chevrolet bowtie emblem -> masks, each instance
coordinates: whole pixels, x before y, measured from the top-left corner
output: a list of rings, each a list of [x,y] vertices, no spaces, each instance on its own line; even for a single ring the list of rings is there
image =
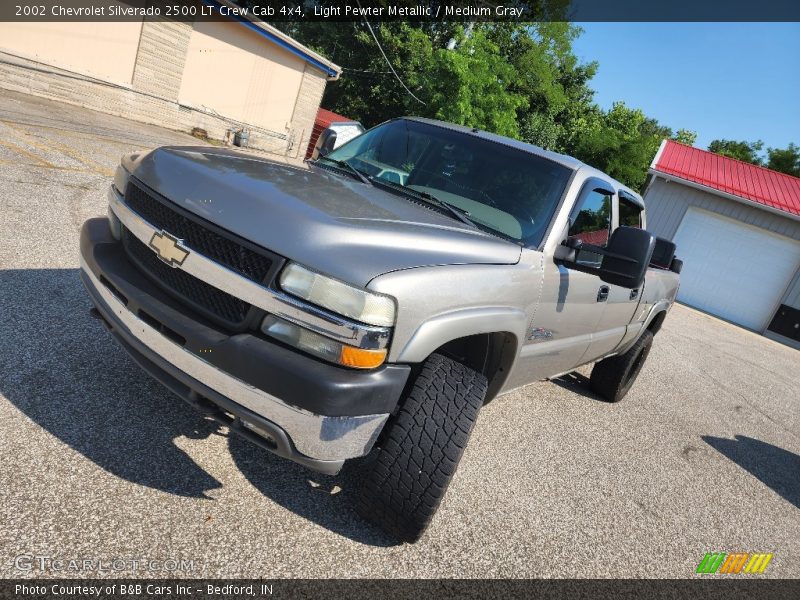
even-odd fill
[[[155,250],[159,259],[166,263],[172,267],[177,267],[181,265],[189,254],[189,251],[183,247],[181,241],[170,234],[162,230],[161,232],[156,232],[152,237],[149,244],[151,248]]]

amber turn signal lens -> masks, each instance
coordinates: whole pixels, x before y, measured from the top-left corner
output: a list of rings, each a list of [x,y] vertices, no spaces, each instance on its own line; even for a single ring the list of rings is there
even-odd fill
[[[382,364],[386,357],[386,349],[374,350],[369,350],[357,348],[349,346],[342,346],[339,361],[341,365],[359,368],[373,368]]]
[[[261,330],[267,335],[327,361],[349,367],[366,369],[377,367],[385,361],[387,353],[386,349],[364,349],[348,346],[292,323],[271,315],[267,315],[262,322]]]

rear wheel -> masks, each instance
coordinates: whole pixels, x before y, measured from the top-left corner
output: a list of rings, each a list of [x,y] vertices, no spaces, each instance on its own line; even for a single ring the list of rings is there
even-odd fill
[[[485,376],[466,366],[442,355],[433,354],[424,364],[411,389],[401,403],[399,411],[387,424],[384,433],[364,466],[363,481],[356,507],[359,514],[401,541],[414,542],[422,535],[435,513],[456,470],[485,397],[488,383]]]
[[[595,364],[590,377],[590,388],[609,402],[619,402],[628,392],[638,376],[650,350],[654,337],[651,331],[645,330],[633,346],[625,353],[607,358]]]

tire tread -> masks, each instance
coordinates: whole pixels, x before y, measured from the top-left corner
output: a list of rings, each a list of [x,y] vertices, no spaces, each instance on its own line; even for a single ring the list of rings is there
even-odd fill
[[[590,378],[590,389],[608,401],[613,403],[618,402],[626,395],[636,378],[628,382],[625,377],[629,369],[641,352],[648,352],[654,338],[651,331],[645,330],[631,348],[623,354],[613,356],[600,361],[594,365]]]
[[[484,400],[488,384],[485,376],[466,366],[442,355],[433,354],[423,365],[400,409],[390,422],[379,447],[373,453],[355,506],[360,515],[400,540],[412,542],[418,539],[430,523],[456,470]]]

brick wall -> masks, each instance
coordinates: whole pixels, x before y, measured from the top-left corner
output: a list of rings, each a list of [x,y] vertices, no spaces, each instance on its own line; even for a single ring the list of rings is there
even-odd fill
[[[192,23],[146,21],[143,24],[132,80],[130,86],[119,86],[25,59],[2,55],[3,60],[0,64],[0,87],[85,107],[90,109],[176,130],[189,131],[195,127],[204,128],[213,139],[224,139],[227,129],[238,126],[221,117],[179,104],[178,97],[189,40],[192,30]],[[304,140],[307,145],[326,82],[325,75],[306,64],[294,110],[290,133],[272,133],[251,128],[249,146],[283,155],[297,156]]]
[[[145,21],[143,24],[133,77],[132,88],[177,101],[181,83],[182,74],[192,30],[191,24],[178,22],[161,22]]]
[[[291,124],[292,138],[289,152],[293,157],[304,156],[313,132],[313,128],[326,85],[326,76],[306,63],[300,90],[296,100]]]

